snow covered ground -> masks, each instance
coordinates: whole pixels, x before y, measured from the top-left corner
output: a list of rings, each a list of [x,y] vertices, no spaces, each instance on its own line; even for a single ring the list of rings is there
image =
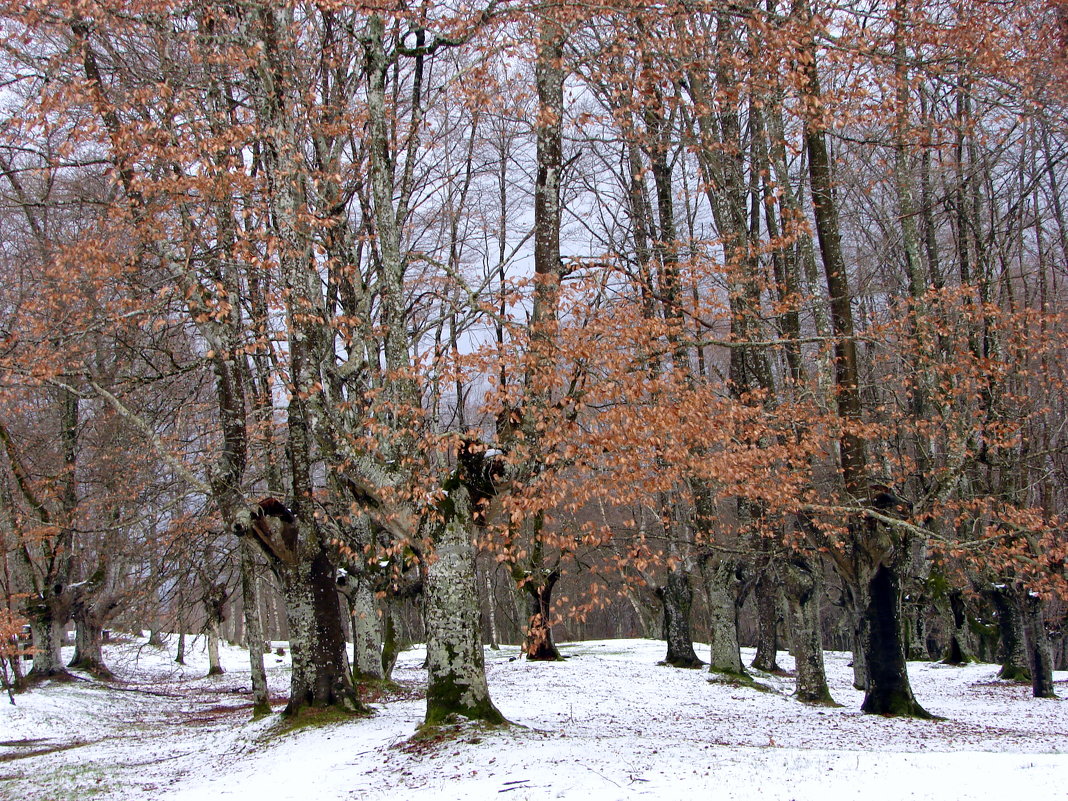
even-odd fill
[[[935,722],[887,719],[860,714],[861,694],[852,689],[847,654],[827,653],[828,675],[839,708],[808,707],[791,699],[791,677],[757,676],[771,691],[710,682],[707,672],[657,666],[665,647],[656,640],[619,640],[564,644],[565,662],[525,663],[515,647],[486,652],[491,691],[498,708],[517,725],[501,731],[470,730],[441,741],[409,741],[423,717],[421,648],[403,653],[395,675],[403,689],[375,705],[375,717],[287,730],[276,716],[252,722],[247,657],[241,649],[224,649],[225,676],[208,679],[199,641],[186,668],[173,663],[173,649],[156,649],[140,641],[108,646],[105,655],[122,682],[109,686],[94,682],[52,683],[0,705],[0,799],[465,799],[675,799],[685,797],[770,801],[908,799],[1068,798],[1068,706],[1059,700],[1033,700],[1028,687],[997,682],[995,665],[955,667],[910,662],[914,691],[928,710],[947,719]],[[288,688],[287,658],[267,656],[272,694],[280,710]],[[1058,673],[1058,693],[1068,698],[1068,673]],[[790,656],[780,653],[780,665],[791,667]]]

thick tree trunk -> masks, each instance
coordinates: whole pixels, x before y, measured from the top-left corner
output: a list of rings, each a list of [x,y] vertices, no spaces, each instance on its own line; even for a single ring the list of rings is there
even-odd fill
[[[280,571],[289,632],[292,663],[290,700],[283,713],[295,717],[306,708],[324,708],[333,707],[360,713],[368,711],[357,698],[348,663],[335,577],[335,569],[321,545],[311,558],[301,558],[296,565],[283,567]]]
[[[1045,627],[1043,603],[1040,597],[1024,590],[1025,594],[1022,599],[1022,613],[1032,682],[1033,696],[1037,698],[1056,698],[1052,673],[1053,667],[1050,641]]]
[[[779,672],[781,669],[777,663],[779,608],[779,591],[774,569],[769,560],[754,587],[757,614],[758,634],[757,648],[752,667],[765,672]]]
[[[178,664],[185,665],[186,643],[186,635],[184,631],[180,631],[178,635],[177,650],[175,661]]]
[[[104,662],[102,650],[103,634],[103,623],[101,617],[95,613],[90,605],[85,605],[75,610],[73,617],[76,625],[75,652],[73,658],[68,667],[85,671],[98,678],[109,680],[115,678]]]
[[[711,652],[710,672],[739,676],[747,676],[741,660],[737,626],[739,580],[735,564],[727,559],[713,566],[709,564],[705,570],[709,607]]]
[[[63,628],[67,615],[66,610],[56,615],[55,604],[43,600],[36,604],[32,610],[28,610],[34,648],[32,668],[26,677],[28,681],[48,679],[67,679],[72,678],[63,663],[61,649],[64,635]]]
[[[664,586],[656,590],[663,607],[663,620],[664,636],[667,646],[667,655],[661,664],[684,668],[697,668],[705,663],[695,654],[691,629],[691,613],[693,594],[689,573],[682,564],[677,564],[668,572]]]
[[[920,706],[914,697],[909,682],[903,646],[900,581],[896,570],[886,565],[880,565],[866,584],[866,596],[857,600],[862,620],[862,645],[865,655],[868,676],[867,691],[861,708],[865,713],[931,718],[930,714]]]
[[[492,650],[499,650],[499,635],[496,614],[496,602],[491,575],[491,573],[488,569],[484,576],[487,596],[487,612],[490,634],[490,646]]]
[[[828,704],[833,703],[826,680],[820,619],[820,602],[822,581],[819,573],[804,556],[798,555],[784,562],[781,566],[792,634],[791,643],[796,669],[796,683],[795,696],[805,703]]]
[[[1014,593],[1006,585],[994,585],[989,593],[996,611],[1000,642],[1000,654],[1001,668],[997,676],[1005,680],[1031,683],[1032,679],[1026,644],[1024,619],[1019,602]]]
[[[474,546],[472,541],[470,499],[467,489],[454,480],[447,489],[448,495],[439,508],[442,519],[430,523],[430,538],[434,545],[434,555],[427,568],[425,589],[428,681],[425,726],[441,725],[457,716],[493,724],[505,723],[505,719],[491,701],[486,680],[480,627]]]

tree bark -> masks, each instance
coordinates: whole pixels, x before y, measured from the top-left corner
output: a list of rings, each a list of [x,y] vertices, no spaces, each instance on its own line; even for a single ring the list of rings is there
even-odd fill
[[[346,594],[349,605],[353,638],[354,676],[356,681],[379,680],[385,678],[383,671],[383,649],[381,623],[379,618],[374,589],[366,575],[349,575],[351,583]]]
[[[524,647],[524,651],[529,661],[556,661],[562,659],[554,640],[552,631],[551,604],[552,592],[560,576],[559,569],[537,571],[542,574],[536,578],[537,573],[529,574],[523,586],[527,594],[530,610]]]
[[[782,670],[777,663],[779,608],[779,587],[770,556],[754,587],[754,591],[757,611],[758,633],[757,650],[751,666],[755,669],[770,673]]]
[[[708,564],[705,569],[709,608],[711,653],[710,660],[710,672],[743,677],[748,676],[741,661],[737,624],[738,605],[737,600],[741,582],[737,573],[737,567],[732,560],[721,560],[716,565]]]
[[[664,586],[658,588],[657,593],[663,607],[663,622],[664,636],[667,646],[667,654],[661,664],[665,664],[682,668],[697,668],[705,664],[695,653],[691,628],[691,613],[693,594],[689,571],[681,564],[676,564],[668,571]]]
[[[909,716],[930,719],[931,715],[919,705],[913,695],[909,682],[901,632],[901,596],[898,573],[885,565],[880,565],[866,584],[866,592],[858,604],[863,624],[861,628],[862,646],[865,653],[868,678],[866,694],[861,709],[866,713]]]
[[[1000,638],[1000,655],[1001,667],[997,676],[1001,679],[1031,683],[1032,679],[1029,663],[1025,631],[1025,624],[1019,600],[1008,586],[996,583],[989,591],[989,595],[995,607]]]
[[[103,618],[91,603],[76,604],[73,616],[76,627],[75,653],[68,667],[85,671],[100,679],[110,680],[115,677],[104,662],[102,649],[103,635]]]
[[[468,491],[455,476],[446,487],[447,495],[438,508],[440,515],[430,518],[427,533],[434,546],[434,555],[427,568],[425,588],[428,680],[425,725],[434,726],[449,722],[457,716],[492,724],[507,722],[491,701],[486,680],[480,626],[475,557],[471,528],[471,503]]]
[[[783,562],[781,566],[792,634],[791,639],[791,650],[795,660],[796,678],[795,696],[804,703],[827,704],[833,703],[827,683],[825,671],[819,606],[821,597],[822,581],[819,573],[807,558],[800,554],[796,554]]]
[[[264,663],[263,659],[265,638],[260,613],[260,601],[257,590],[257,580],[253,550],[253,544],[247,539],[242,539],[240,545],[241,584],[245,625],[245,645],[249,652],[253,702],[253,716],[267,714],[271,711]]]
[[[1049,638],[1045,627],[1043,603],[1042,599],[1034,593],[1025,591],[1022,601],[1022,609],[1024,624],[1024,631],[1027,645],[1032,684],[1033,696],[1037,698],[1053,698],[1057,697],[1054,689],[1052,651]]]

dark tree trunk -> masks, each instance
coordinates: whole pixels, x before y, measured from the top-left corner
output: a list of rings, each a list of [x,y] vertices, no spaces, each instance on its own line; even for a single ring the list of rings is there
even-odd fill
[[[667,654],[662,663],[683,668],[697,668],[705,663],[695,654],[691,630],[691,613],[693,594],[689,573],[682,565],[675,565],[667,574],[665,585],[656,591],[662,603],[664,635],[667,645]]]
[[[998,628],[1000,639],[1000,654],[1001,668],[997,676],[1005,680],[1031,683],[1032,679],[1028,658],[1025,635],[1025,625],[1019,602],[1014,593],[1005,585],[996,585],[988,592],[996,610]]]
[[[791,642],[796,669],[796,683],[795,696],[804,703],[827,704],[833,703],[826,680],[819,609],[822,584],[820,574],[803,555],[799,554],[783,562],[782,571],[792,633]]]
[[[914,697],[909,683],[902,636],[900,579],[895,569],[881,564],[866,585],[867,597],[859,600],[860,613],[863,619],[862,642],[867,668],[868,684],[861,711],[874,714],[910,716],[930,719],[931,715],[919,705]]]
[[[753,668],[770,673],[782,671],[777,663],[779,608],[779,590],[774,568],[769,560],[754,586],[757,613],[758,635],[756,655],[752,663]]]
[[[393,671],[400,651],[400,645],[397,638],[395,622],[391,607],[391,602],[387,599],[384,605],[383,636],[382,659],[382,675],[385,680],[391,680]]]
[[[554,569],[547,572],[539,582],[532,577],[527,579],[524,588],[528,594],[530,610],[524,649],[527,659],[531,661],[557,661],[562,659],[554,640],[552,630],[551,603],[552,593],[560,574],[558,570]]]
[[[186,635],[184,631],[180,631],[178,635],[177,650],[175,662],[178,664],[185,665],[186,640]]]
[[[335,707],[355,712],[365,712],[366,708],[358,701],[349,669],[335,577],[335,567],[320,546],[313,556],[281,571],[282,587],[289,627],[292,660],[291,695],[283,714],[295,716],[306,707],[317,708]]]
[[[1037,698],[1056,698],[1053,680],[1052,647],[1045,627],[1043,603],[1039,596],[1024,590],[1022,600],[1022,613],[1032,682],[1033,696]]]

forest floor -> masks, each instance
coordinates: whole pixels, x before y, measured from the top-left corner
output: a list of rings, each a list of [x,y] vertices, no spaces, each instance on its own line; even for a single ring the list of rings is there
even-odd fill
[[[710,681],[708,672],[658,666],[665,645],[653,640],[613,640],[563,644],[564,662],[527,663],[514,647],[486,651],[489,684],[496,705],[516,725],[500,730],[467,729],[441,739],[412,740],[424,714],[422,648],[405,651],[396,668],[397,689],[373,699],[374,717],[289,728],[276,715],[252,721],[247,653],[237,648],[223,649],[224,676],[205,679],[206,659],[198,640],[185,667],[175,664],[173,648],[150,647],[140,640],[106,646],[105,656],[120,681],[106,684],[83,678],[71,683],[49,683],[0,706],[0,799],[436,799],[607,799],[700,797],[767,801],[909,799],[1068,798],[1068,703],[1031,698],[1029,687],[997,681],[995,665],[955,667],[918,662],[908,665],[914,689],[926,709],[945,719],[934,722],[873,717],[859,713],[862,695],[852,688],[848,654],[827,652],[827,673],[838,708],[805,706],[791,698],[792,676],[755,674],[762,688]],[[276,712],[286,703],[289,658],[267,655],[270,686]],[[1058,695],[1068,699],[1068,673],[1057,673]],[[780,665],[792,667],[789,655],[780,653]]]

